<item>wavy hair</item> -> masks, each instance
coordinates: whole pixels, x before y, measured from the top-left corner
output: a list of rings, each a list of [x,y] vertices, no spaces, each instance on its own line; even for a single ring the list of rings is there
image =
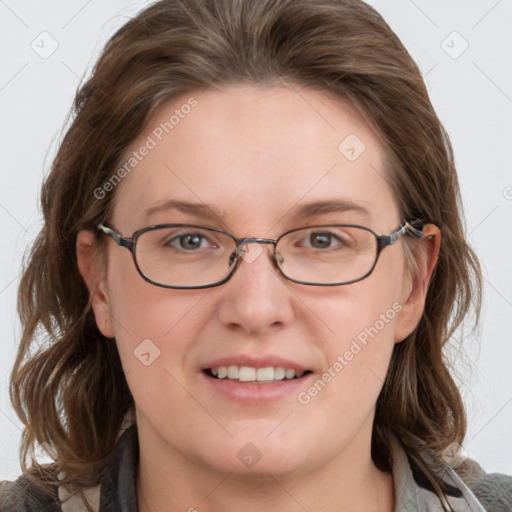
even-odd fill
[[[54,467],[66,473],[64,481],[82,488],[98,484],[102,471],[127,418],[133,413],[134,403],[123,372],[115,341],[104,337],[95,324],[89,293],[77,267],[75,243],[79,230],[94,228],[111,216],[115,190],[99,200],[95,191],[112,177],[129,146],[164,102],[184,92],[239,83],[263,85],[294,84],[312,88],[351,102],[366,119],[385,148],[390,177],[403,219],[418,218],[437,225],[442,233],[440,255],[428,292],[423,316],[414,332],[394,349],[389,371],[377,404],[372,443],[373,460],[381,469],[389,469],[388,450],[390,433],[397,433],[413,459],[428,448],[438,460],[443,449],[453,441],[462,444],[467,425],[461,396],[444,359],[443,348],[473,306],[478,319],[481,297],[481,275],[477,258],[465,239],[458,183],[450,141],[431,104],[419,69],[396,35],[373,8],[359,0],[163,0],[145,9],[119,29],[106,45],[89,78],[77,91],[72,118],[42,189],[41,205],[45,223],[25,260],[17,304],[23,331],[11,379],[11,399],[24,427],[21,454],[22,470],[42,476],[46,468],[26,458],[35,443],[48,443],[58,455]]]

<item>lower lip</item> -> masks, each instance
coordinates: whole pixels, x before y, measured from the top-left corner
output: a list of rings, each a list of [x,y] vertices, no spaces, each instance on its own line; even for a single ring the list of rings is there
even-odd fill
[[[246,404],[256,404],[265,403],[278,400],[292,395],[296,395],[301,391],[306,390],[309,386],[309,382],[313,374],[308,374],[300,378],[276,381],[258,382],[241,382],[229,379],[217,379],[210,377],[201,371],[202,378],[206,379],[207,383],[219,394],[236,401]]]

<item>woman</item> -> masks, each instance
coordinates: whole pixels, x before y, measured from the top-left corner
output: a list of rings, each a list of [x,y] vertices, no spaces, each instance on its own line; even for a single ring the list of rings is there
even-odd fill
[[[44,227],[33,249],[21,283],[19,303],[24,332],[12,377],[12,401],[25,426],[23,460],[33,445],[41,443],[54,458],[54,465],[25,464],[23,476],[0,490],[1,510],[202,511],[257,510],[408,511],[510,510],[511,478],[485,474],[477,464],[456,455],[467,428],[461,397],[442,358],[442,348],[472,306],[479,307],[481,278],[477,259],[465,241],[460,217],[458,184],[449,140],[432,108],[421,75],[400,41],[373,9],[360,1],[220,1],[160,1],[129,21],[111,40],[75,101],[76,116],[63,141],[43,190]],[[35,332],[44,327],[48,343],[34,354]]]

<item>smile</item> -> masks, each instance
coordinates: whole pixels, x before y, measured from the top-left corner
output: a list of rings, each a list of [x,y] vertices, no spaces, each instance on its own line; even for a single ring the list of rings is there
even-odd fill
[[[215,379],[223,379],[232,380],[240,382],[272,382],[284,380],[298,379],[311,372],[309,370],[305,371],[297,371],[291,368],[287,368],[280,366],[272,367],[274,366],[259,368],[248,366],[243,366],[232,365],[228,366],[223,366],[213,367],[205,370],[206,374]]]

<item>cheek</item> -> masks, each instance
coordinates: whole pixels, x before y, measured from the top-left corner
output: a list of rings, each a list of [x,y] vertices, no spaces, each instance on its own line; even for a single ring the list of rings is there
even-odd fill
[[[158,287],[147,282],[139,275],[131,259],[124,255],[109,267],[108,290],[110,314],[120,355],[126,375],[133,371],[132,378],[139,375],[144,379],[149,378],[145,369],[151,367],[151,379],[157,366],[164,366],[170,370],[183,365],[191,344],[197,336],[201,323],[201,302],[207,291],[203,290],[177,290]]]
[[[363,324],[359,322],[347,331],[347,336],[343,336],[343,346],[338,347],[335,357],[331,357],[332,365],[342,376],[340,384],[343,388],[344,395],[349,398],[349,402],[365,403],[368,399],[370,403],[375,402],[386,377],[390,359],[394,346],[394,337],[396,317],[402,307],[396,302],[392,304],[383,304],[383,307],[367,315]]]
[[[187,367],[202,328],[201,319],[207,315],[201,305],[201,298],[196,291],[188,296],[178,290],[159,289],[146,282],[132,289],[126,281],[120,289],[125,293],[118,296],[114,312],[118,317],[116,332],[116,341],[126,379],[135,402],[138,413],[153,423],[161,425],[163,431],[173,432],[172,436],[181,439],[180,425],[191,423],[190,417],[201,414],[191,406],[190,396],[186,391],[190,385],[184,372]],[[167,419],[177,411],[181,419],[178,425],[167,426]]]
[[[343,339],[343,344],[355,339],[363,344],[367,341],[375,338],[393,340],[393,336],[397,315],[402,309],[402,293],[404,278],[403,258],[400,251],[396,251],[397,257],[390,251],[384,251],[381,256],[376,267],[371,275],[363,280],[334,290],[329,294],[318,298],[320,310],[324,316],[335,338]]]
[[[343,311],[334,316],[335,311],[331,309],[331,317],[338,320],[332,323],[335,332],[330,341],[326,338],[324,349],[327,355],[327,365],[321,374],[297,395],[298,411],[297,417],[303,419],[295,426],[302,435],[319,440],[316,450],[319,458],[336,450],[340,451],[352,440],[371,431],[375,406],[385,380],[394,346],[394,332],[396,316],[400,309],[399,302],[392,303],[391,296],[381,296],[378,302],[375,297],[363,303],[355,299],[346,301]],[[319,439],[319,431],[323,439],[329,439],[328,444]]]
[[[315,451],[318,461],[334,452],[340,452],[353,440],[371,433],[375,406],[385,380],[394,346],[394,332],[397,315],[401,308],[399,301],[393,302],[394,294],[389,291],[369,294],[363,280],[358,287],[354,286],[348,290],[342,300],[323,302],[323,313],[330,318],[330,328],[334,333],[324,338],[322,348],[325,355],[326,366],[318,376],[297,394],[296,423],[291,423],[286,435],[292,438],[300,434],[301,439],[307,438],[316,439]]]
[[[366,409],[374,404],[384,382],[394,346],[395,331],[399,315],[403,307],[401,303],[403,277],[403,260],[400,251],[396,251],[397,258],[391,251],[387,255],[383,253],[375,270],[366,280],[354,283],[322,300],[322,318],[332,334],[325,338],[324,350],[327,355],[327,368],[322,378],[329,381],[331,397],[341,408],[352,407]]]
[[[373,295],[371,300],[363,301],[357,298],[357,293],[346,300],[342,311],[332,308],[329,312],[332,319],[330,329],[334,334],[329,341],[327,337],[325,350],[328,355],[328,369],[330,374],[342,375],[343,384],[339,383],[343,390],[343,395],[347,396],[353,393],[358,396],[367,391],[371,394],[377,394],[385,378],[394,344],[394,336],[397,317],[402,308],[394,293],[385,294],[381,292]]]

